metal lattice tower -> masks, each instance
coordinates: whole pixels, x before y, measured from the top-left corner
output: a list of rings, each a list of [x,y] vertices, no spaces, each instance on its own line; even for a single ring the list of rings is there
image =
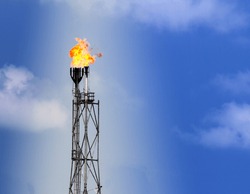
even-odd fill
[[[74,83],[73,88],[72,117],[72,156],[70,180],[69,190],[69,194],[101,194],[100,176],[99,159],[99,100],[96,102],[94,98],[94,93],[89,91],[88,87],[88,83],[89,67],[82,68],[70,68],[70,74],[72,79]],[[83,77],[84,79],[84,87],[82,92],[80,88],[80,83]]]

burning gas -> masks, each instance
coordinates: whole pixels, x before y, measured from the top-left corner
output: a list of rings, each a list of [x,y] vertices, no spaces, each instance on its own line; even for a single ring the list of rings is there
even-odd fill
[[[75,39],[78,43],[69,51],[69,56],[72,58],[71,67],[78,68],[82,68],[94,63],[96,58],[97,57],[101,57],[102,55],[102,53],[99,53],[95,55],[91,55],[91,53],[92,49],[88,47],[91,45],[88,43],[86,39],[75,38]]]

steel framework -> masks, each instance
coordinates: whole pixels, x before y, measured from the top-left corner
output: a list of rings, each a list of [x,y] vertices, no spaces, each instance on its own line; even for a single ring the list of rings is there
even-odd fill
[[[101,194],[100,176],[99,159],[99,99],[96,103],[94,93],[89,91],[88,87],[88,83],[89,67],[85,67],[83,68],[70,68],[70,74],[72,79],[74,83],[72,93],[73,91],[72,114],[72,149],[71,160],[72,158],[71,166],[70,181],[69,190],[69,194],[85,194],[92,193]],[[83,77],[84,79],[84,87],[82,91],[80,89],[80,83]]]

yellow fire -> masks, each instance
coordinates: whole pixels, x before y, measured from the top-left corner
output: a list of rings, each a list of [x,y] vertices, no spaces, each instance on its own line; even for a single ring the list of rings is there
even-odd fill
[[[96,58],[97,57],[101,57],[102,55],[102,53],[99,53],[95,55],[92,55],[90,54],[91,52],[93,50],[88,47],[90,46],[86,39],[75,38],[75,39],[78,43],[69,51],[69,56],[72,58],[71,67],[80,68],[82,68],[94,63]]]

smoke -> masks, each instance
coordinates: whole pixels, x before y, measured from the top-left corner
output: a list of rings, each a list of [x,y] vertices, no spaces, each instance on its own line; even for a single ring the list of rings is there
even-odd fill
[[[48,129],[64,129],[66,124],[66,120],[67,116],[66,109],[59,99],[56,98],[46,97],[47,96],[45,88],[48,86],[50,89],[49,83],[43,80],[40,80],[33,75],[29,70],[11,65],[9,65],[0,69],[0,79],[1,83],[0,88],[0,125],[3,127],[19,130],[36,131],[40,131]]]

